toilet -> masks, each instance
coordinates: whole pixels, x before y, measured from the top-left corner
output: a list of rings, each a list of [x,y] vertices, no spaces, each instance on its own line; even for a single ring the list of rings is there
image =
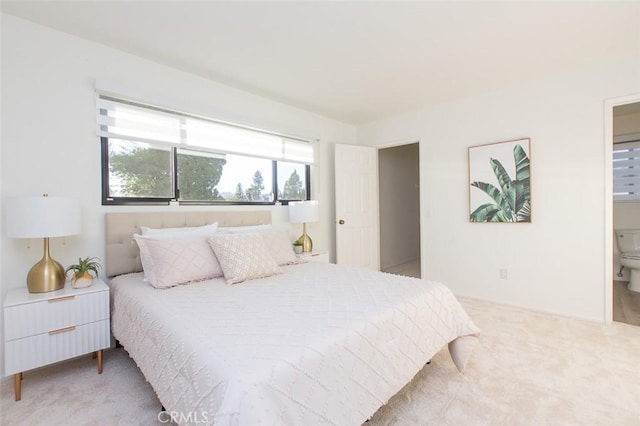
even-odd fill
[[[622,229],[616,231],[617,244],[620,252],[620,264],[630,271],[630,281],[628,285],[628,289],[636,292],[640,292],[640,229]]]

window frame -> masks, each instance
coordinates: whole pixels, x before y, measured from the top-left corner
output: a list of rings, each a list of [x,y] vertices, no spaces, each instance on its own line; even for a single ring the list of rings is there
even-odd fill
[[[242,124],[238,124],[154,104],[112,92],[109,88],[96,88],[96,133],[101,142],[102,205],[165,205],[169,204],[202,205],[266,205],[285,204],[297,200],[279,199],[277,169],[278,163],[296,163],[305,167],[304,180],[307,200],[311,198],[311,169],[317,166],[317,139],[298,137]],[[271,162],[272,184],[270,201],[204,200],[180,200],[178,161],[181,149],[207,152],[215,154],[239,156],[247,159],[260,158]],[[109,195],[110,163],[109,147],[111,139],[166,146],[170,151],[170,165],[167,171],[171,179],[171,195],[167,197],[138,197],[122,196],[114,197]],[[269,173],[266,163],[262,173]],[[265,187],[262,194],[268,194]]]
[[[283,205],[288,205],[289,202],[302,201],[306,201],[311,200],[311,190],[310,186],[311,178],[311,165],[305,163],[305,172],[304,176],[305,182],[305,200],[283,199],[279,199],[278,194],[278,179],[277,181],[278,174],[277,165],[278,161],[273,161],[273,173],[274,177],[273,182],[273,187],[274,199],[279,202]]]
[[[271,191],[274,195],[274,201],[260,201],[214,200],[210,201],[202,200],[180,200],[180,189],[178,183],[178,160],[177,162],[178,149],[183,148],[177,145],[170,146],[171,154],[171,175],[172,197],[109,197],[109,138],[104,136],[100,136],[101,150],[102,205],[111,205],[115,206],[130,205],[170,205],[174,203],[187,206],[206,205],[274,205],[278,204],[285,205],[293,201],[300,201],[302,200],[284,199],[279,199],[278,194],[278,184],[277,167],[279,160],[269,160],[272,162],[271,173],[273,174]],[[311,200],[311,164],[299,163],[305,166],[305,200]],[[248,159],[253,157],[246,156]]]

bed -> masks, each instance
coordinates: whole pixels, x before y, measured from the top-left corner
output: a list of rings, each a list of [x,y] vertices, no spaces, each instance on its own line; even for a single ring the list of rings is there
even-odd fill
[[[419,372],[435,353],[447,345],[455,366],[463,372],[479,331],[449,289],[442,284],[363,269],[323,263],[281,263],[277,273],[229,284],[226,268],[223,276],[155,289],[149,282],[148,261],[141,260],[137,244],[132,242],[132,235],[140,233],[141,227],[160,228],[196,228],[216,223],[219,229],[208,241],[223,267],[227,265],[220,241],[254,241],[264,230],[252,226],[269,224],[271,220],[269,211],[241,212],[135,213],[107,213],[106,273],[111,277],[112,329],[114,336],[134,360],[174,421],[180,424],[263,425],[361,425]],[[264,243],[257,248],[271,250],[277,245]],[[160,276],[160,281],[173,273],[165,271]],[[231,229],[252,229],[248,233]]]

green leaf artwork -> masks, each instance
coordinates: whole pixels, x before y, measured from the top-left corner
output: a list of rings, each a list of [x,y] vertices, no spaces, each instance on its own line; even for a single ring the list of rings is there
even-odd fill
[[[499,159],[489,156],[488,165],[492,170],[496,180],[494,183],[475,181],[471,182],[471,187],[483,192],[493,201],[483,203],[477,206],[472,206],[473,210],[470,214],[470,222],[531,222],[530,162],[526,151],[519,142],[513,145],[513,158],[515,166],[515,177],[509,174]]]

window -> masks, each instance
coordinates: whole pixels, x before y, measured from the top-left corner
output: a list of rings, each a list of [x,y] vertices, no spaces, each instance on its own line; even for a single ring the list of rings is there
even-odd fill
[[[310,141],[298,139],[144,105],[99,94],[97,117],[102,146],[102,170],[103,204],[156,203],[168,204],[171,200],[184,204],[272,204],[278,201],[306,200],[310,198],[310,175],[315,155],[314,145]]]
[[[614,201],[640,201],[640,140],[636,140],[631,142],[615,143],[613,149],[613,197]]]
[[[278,185],[277,189],[278,199],[287,201],[300,200],[306,200],[310,199],[307,182],[309,182],[310,178],[308,174],[309,168],[301,164],[284,162],[277,162],[277,179]]]

